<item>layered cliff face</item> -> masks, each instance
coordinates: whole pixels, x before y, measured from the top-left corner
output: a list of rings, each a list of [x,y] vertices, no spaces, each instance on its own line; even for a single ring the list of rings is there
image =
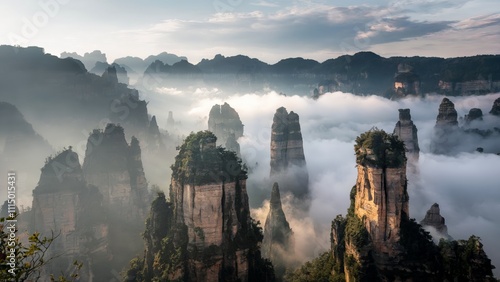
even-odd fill
[[[282,277],[285,272],[285,268],[292,260],[294,248],[293,233],[287,220],[284,212],[282,208],[281,199],[278,183],[274,183],[271,194],[270,205],[270,209],[265,222],[264,233],[264,238],[262,242],[262,255],[265,257],[270,259],[274,266],[277,277]]]
[[[108,229],[101,219],[102,215],[101,197],[96,187],[90,186],[84,181],[82,171],[77,154],[70,149],[62,152],[53,158],[49,158],[42,170],[38,186],[33,190],[32,221],[30,228],[31,232],[39,232],[44,236],[50,237],[54,234],[59,234],[49,250],[49,257],[56,257],[56,259],[44,269],[44,274],[65,272],[76,258],[85,264],[82,275],[85,280],[91,277],[94,270],[89,262],[90,255],[106,247],[106,239],[108,235]]]
[[[458,118],[458,116],[453,103],[447,98],[443,98],[443,99],[439,107],[439,112],[436,121],[436,127],[441,128],[450,128],[458,126],[457,116]]]
[[[271,142],[270,149],[271,159],[270,164],[271,168],[270,175],[272,179],[282,184],[285,192],[292,192],[296,197],[303,198],[308,196],[308,175],[303,147],[303,143],[298,114],[293,112],[288,113],[285,107],[281,107],[276,110],[273,120],[271,132]]]
[[[142,165],[141,156],[141,152],[138,140],[133,137],[130,146],[126,142],[123,127],[112,124],[108,124],[104,130],[94,130],[88,139],[83,168],[83,173],[86,181],[90,184],[95,185],[103,196],[103,200],[104,204],[109,205],[115,214],[121,216],[125,219],[144,220],[148,201],[147,183]]]
[[[154,201],[147,224],[145,234],[147,251],[144,259],[139,259],[133,262],[128,274],[148,281],[152,279],[165,280],[200,281],[267,281],[273,277],[272,271],[269,266],[260,256],[259,243],[262,239],[260,228],[254,223],[249,214],[248,196],[246,190],[246,173],[235,153],[216,146],[216,138],[213,133],[206,131],[191,134],[186,138],[172,167],[172,176],[169,203],[162,194]]]
[[[418,131],[416,127],[411,119],[410,109],[399,109],[399,121],[397,122],[393,133],[404,143],[405,147],[406,157],[408,161],[408,165],[412,168],[412,171],[415,171],[418,164],[419,154],[420,150],[418,142],[418,137],[417,133]]]
[[[430,227],[436,230],[435,234],[431,233],[438,242],[440,238],[448,239],[452,238],[449,236],[447,227],[445,223],[445,218],[441,216],[440,211],[439,205],[435,202],[427,212],[424,218],[420,223],[425,229]]]
[[[243,136],[243,125],[237,112],[228,104],[224,103],[222,106],[217,104],[213,106],[210,112],[208,122],[208,130],[212,132],[216,135],[218,141],[217,144],[225,147],[229,150],[236,152],[239,157],[240,153],[240,148],[237,139]]]
[[[500,98],[497,98],[494,102],[492,106],[492,108],[489,113],[493,115],[500,116]]]
[[[485,254],[478,239],[472,236],[468,241],[443,241],[437,246],[433,243],[432,238],[415,220],[409,218],[406,176],[406,161],[403,143],[393,135],[375,129],[362,134],[356,139],[355,150],[357,159],[358,175],[356,184],[351,191],[351,205],[346,218],[338,215],[332,223],[331,241],[333,265],[331,271],[333,280],[358,281],[494,281],[491,263]],[[429,215],[429,221],[442,221],[436,215],[434,207]]]
[[[439,110],[434,129],[434,133],[433,138],[431,142],[431,151],[436,154],[447,154],[457,145],[459,140],[457,135],[458,127],[458,116],[453,103],[447,98],[443,98],[443,99],[439,107]]]
[[[398,256],[400,249],[399,243],[400,237],[400,228],[403,217],[408,217],[408,201],[406,171],[406,162],[404,145],[399,139],[382,131],[371,131],[361,135],[356,141],[357,168],[358,172],[354,202],[354,214],[359,218],[364,219],[364,226],[368,232],[374,248],[377,253],[393,257]]]
[[[398,71],[394,79],[394,90],[397,97],[403,97],[407,95],[418,95],[420,92],[420,79],[418,75],[413,72],[413,67],[408,64],[400,63],[398,66]]]

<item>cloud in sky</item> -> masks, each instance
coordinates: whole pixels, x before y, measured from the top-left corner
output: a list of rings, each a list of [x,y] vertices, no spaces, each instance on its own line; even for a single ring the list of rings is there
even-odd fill
[[[295,56],[305,56],[318,50],[324,49],[329,53],[351,53],[362,50],[370,49],[372,45],[405,40],[430,34],[450,28],[451,21],[439,21],[433,22],[413,20],[397,13],[381,16],[373,12],[373,8],[364,6],[350,7],[341,7],[319,6],[320,7],[303,8],[295,7],[268,14],[260,12],[238,13],[219,13],[212,16],[207,20],[165,20],[146,29],[123,31],[132,38],[146,35],[160,42],[165,42],[166,49],[173,49],[179,42],[188,47],[183,49],[184,54],[196,61],[202,59],[193,53],[203,54],[210,53],[215,49],[224,54],[253,53],[256,57],[271,61],[283,56],[283,51],[291,53]],[[332,56],[325,53],[324,59]]]
[[[335,1],[334,5],[329,1],[228,1],[224,0],[204,1],[198,0],[185,4],[175,4],[171,1],[154,1],[139,4],[133,1],[111,1],[104,3],[92,0],[83,6],[77,2],[71,1],[59,6],[58,11],[49,17],[48,23],[40,27],[34,36],[30,36],[22,45],[39,45],[56,54],[65,51],[75,51],[82,53],[98,49],[103,50],[111,58],[129,55],[145,56],[165,51],[186,55],[193,63],[220,53],[227,55],[246,54],[272,63],[286,57],[309,57],[321,61],[346,53],[352,53],[362,50],[375,50],[386,55],[424,55],[447,56],[497,52],[494,43],[499,41],[500,35],[490,32],[500,26],[498,19],[500,8],[492,0],[462,1],[437,0],[371,1]],[[10,44],[8,34],[21,32],[27,20],[32,21],[36,13],[45,11],[37,1],[28,1],[23,5],[5,4],[0,21],[0,41],[4,44]],[[460,37],[469,38],[473,26],[476,34],[485,32],[489,35],[476,37],[474,43],[462,48]],[[458,51],[450,52],[451,46]],[[96,15],[91,20],[89,14]]]

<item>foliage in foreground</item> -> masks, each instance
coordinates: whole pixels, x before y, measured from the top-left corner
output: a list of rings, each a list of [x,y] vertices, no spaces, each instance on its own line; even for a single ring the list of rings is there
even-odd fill
[[[17,282],[28,281],[41,281],[41,276],[43,267],[53,260],[57,258],[57,256],[48,257],[49,249],[52,244],[59,236],[53,234],[49,237],[42,237],[40,233],[36,232],[32,234],[28,237],[28,245],[23,245],[17,236],[14,238],[9,238],[10,232],[8,228],[9,224],[4,218],[0,218],[0,239],[1,243],[0,252],[0,281],[13,281]],[[63,273],[58,276],[51,274],[50,281],[56,282],[62,282],[77,281],[79,278],[79,272],[83,264],[76,261],[73,264],[73,272],[68,275]]]

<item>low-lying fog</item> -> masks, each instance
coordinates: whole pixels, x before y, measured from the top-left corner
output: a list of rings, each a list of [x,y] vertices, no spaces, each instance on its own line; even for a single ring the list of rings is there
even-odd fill
[[[432,133],[442,96],[430,96],[393,101],[376,96],[357,96],[339,92],[325,94],[317,100],[296,96],[287,97],[271,91],[249,94],[232,94],[222,93],[216,89],[194,89],[190,91],[181,91],[174,88],[158,88],[153,91],[141,91],[142,98],[149,102],[148,107],[149,114],[156,115],[159,127],[167,130],[168,111],[173,111],[176,124],[175,129],[169,128],[170,134],[185,136],[191,131],[207,130],[208,113],[214,104],[229,103],[239,114],[244,126],[244,137],[239,139],[243,159],[251,169],[247,184],[253,216],[264,224],[269,206],[267,199],[270,195],[271,187],[268,182],[270,166],[270,139],[273,116],[277,108],[282,106],[299,114],[309,178],[312,201],[309,214],[292,218],[288,198],[283,194],[284,208],[295,235],[297,257],[303,260],[313,258],[330,247],[329,236],[331,220],[338,214],[345,214],[349,204],[349,193],[356,180],[355,158],[353,147],[355,137],[375,126],[388,132],[392,132],[397,121],[399,108],[410,108],[412,119],[418,129],[418,137],[421,150],[419,163],[420,171],[419,175],[409,175],[410,216],[420,221],[433,203],[439,203],[451,236],[456,239],[467,239],[472,233],[482,238],[486,252],[496,266],[500,268],[500,183],[500,156],[490,153],[500,146],[500,140],[482,141],[478,138],[463,138],[462,153],[455,156],[433,155],[429,150]],[[472,108],[481,108],[485,116],[482,127],[500,127],[500,118],[488,115],[495,99],[500,97],[498,93],[483,96],[465,97],[450,97],[458,112],[459,117],[463,117]],[[168,172],[163,177],[153,176],[151,171],[145,170],[149,183],[167,187],[170,181]],[[66,144],[75,146],[82,162],[86,133],[67,140],[82,140],[81,144]],[[50,141],[66,137],[38,129],[40,133],[58,150],[62,149]],[[31,203],[31,187],[19,196],[25,203]],[[485,147],[485,154],[475,152],[475,147]],[[173,162],[173,158],[162,160],[169,165]],[[36,122],[29,120],[37,131]],[[81,131],[89,133],[91,128]],[[38,181],[39,173],[33,182]]]
[[[158,89],[159,96],[150,94],[149,111],[157,116],[161,128],[165,126],[168,110],[174,111],[174,117],[185,127],[197,130],[206,129],[209,110],[214,104],[229,103],[239,114],[244,126],[244,137],[239,140],[243,159],[252,169],[247,184],[253,215],[264,224],[269,206],[267,201],[262,202],[263,197],[269,197],[271,188],[267,183],[270,167],[270,133],[273,115],[280,105],[299,114],[312,196],[312,204],[308,217],[291,218],[291,207],[285,204],[285,212],[295,234],[296,252],[304,259],[308,259],[329,248],[329,233],[331,220],[338,214],[345,214],[349,204],[349,193],[356,180],[355,158],[353,149],[354,139],[361,133],[375,126],[388,132],[392,132],[397,121],[399,108],[410,108],[413,121],[418,129],[418,137],[421,150],[419,163],[420,171],[419,175],[409,175],[410,216],[420,221],[433,203],[439,203],[451,236],[456,239],[466,239],[473,234],[481,237],[487,253],[495,265],[500,266],[500,216],[500,183],[498,176],[500,165],[500,155],[473,152],[479,146],[498,148],[499,139],[486,142],[475,138],[463,138],[462,152],[454,157],[430,154],[430,142],[439,106],[443,96],[431,96],[392,101],[376,96],[357,96],[340,92],[327,94],[315,100],[297,96],[288,97],[272,92],[267,93],[235,95],[219,98],[224,93],[218,93],[216,89],[198,89],[189,93],[182,93],[175,89]],[[466,97],[451,97],[459,116],[463,117],[472,108],[481,108],[485,116],[482,127],[500,127],[500,118],[487,115],[499,93],[484,96]]]

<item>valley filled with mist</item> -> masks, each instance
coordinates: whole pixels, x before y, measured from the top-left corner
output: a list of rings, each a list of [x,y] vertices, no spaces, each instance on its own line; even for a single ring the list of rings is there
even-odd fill
[[[332,275],[344,275],[344,253],[337,253],[336,230],[332,221],[339,215],[346,215],[347,225],[366,207],[364,220],[374,252],[387,253],[379,243],[378,224],[384,220],[371,218],[371,203],[380,204],[370,197],[362,198],[361,186],[370,191],[377,189],[377,175],[387,175],[380,185],[388,190],[385,197],[401,192],[401,210],[391,211],[383,204],[380,212],[395,233],[402,234],[405,215],[420,224],[434,203],[438,203],[439,226],[448,228],[444,233],[435,226],[422,224],[440,250],[439,259],[451,257],[438,241],[468,240],[471,235],[479,237],[477,252],[484,261],[485,277],[493,280],[489,263],[500,268],[500,194],[498,173],[500,166],[500,76],[498,55],[455,58],[396,57],[384,58],[368,51],[334,58],[322,63],[300,58],[291,58],[272,65],[244,56],[225,57],[221,55],[192,64],[185,57],[164,53],[144,59],[125,57],[109,63],[100,51],[82,55],[66,52],[56,57],[39,47],[27,48],[3,45],[0,49],[0,181],[6,184],[9,171],[17,173],[16,205],[19,210],[17,234],[21,241],[29,245],[28,235],[38,231],[43,235],[58,234],[48,254],[58,258],[40,269],[42,277],[47,278],[51,273],[70,272],[72,259],[84,263],[79,271],[82,281],[109,281],[114,278],[126,281],[149,281],[156,279],[191,281],[302,281],[296,269],[327,252],[332,254]],[[364,133],[387,134],[384,159],[397,154],[402,134],[391,134],[399,127],[413,137],[415,151],[400,152],[401,164],[380,165],[377,147],[359,137]],[[416,268],[415,273],[430,273],[436,277],[468,279],[468,274],[439,269]],[[387,276],[388,262],[375,255],[369,264],[378,269],[378,278]],[[273,245],[271,227],[286,231],[286,243]],[[345,271],[347,276],[354,274],[347,262],[349,254],[365,252],[347,244]],[[384,241],[399,245],[391,232]],[[400,251],[401,261],[414,261],[405,257],[411,251]],[[3,187],[0,204],[9,199]],[[270,218],[287,227],[272,227]],[[1,217],[8,215],[5,203]],[[399,169],[398,175],[390,173],[391,169]],[[395,270],[395,277],[405,277]]]

